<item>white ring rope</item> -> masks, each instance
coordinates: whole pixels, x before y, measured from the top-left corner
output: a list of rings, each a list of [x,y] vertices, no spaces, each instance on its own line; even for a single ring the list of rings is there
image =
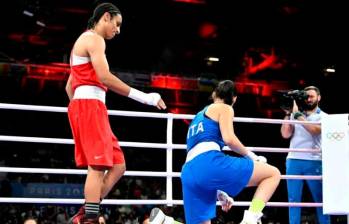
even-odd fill
[[[109,199],[103,200],[103,204],[121,205],[138,204],[165,204],[169,205],[176,204],[183,204],[183,200],[172,200],[172,177],[180,177],[180,172],[172,172],[172,149],[186,149],[186,144],[172,144],[172,137],[173,119],[192,119],[194,115],[163,113],[137,112],[128,111],[108,110],[109,115],[136,117],[163,118],[167,118],[167,143],[124,142],[119,142],[120,146],[127,147],[150,148],[162,148],[166,149],[166,172],[138,171],[126,171],[125,176],[163,177],[166,177],[166,200],[128,200],[130,199],[119,200]],[[10,167],[0,167],[0,172],[25,173],[32,173],[86,175],[88,171],[77,169],[29,168]],[[0,197],[0,203],[42,203],[65,204],[82,204],[85,199],[63,199],[41,198],[12,198]],[[73,139],[35,137],[15,136],[0,135],[0,141],[22,142],[41,143],[68,144],[74,144]],[[10,104],[0,103],[0,109],[22,110],[31,111],[54,112],[67,112],[67,107],[42,106],[15,104]],[[321,124],[318,122],[311,122],[277,119],[247,118],[235,117],[234,121],[238,122],[253,123],[266,123],[271,124],[294,123]],[[320,151],[315,149],[296,149],[282,148],[260,147],[247,147],[253,151],[266,152],[279,152],[283,153],[292,151],[295,152],[308,152],[315,153]],[[268,202],[266,206],[279,207],[322,207],[322,203],[300,203],[278,202]],[[282,175],[282,179],[322,180],[322,176]],[[234,206],[249,206],[250,202],[238,201],[234,202]]]
[[[0,203],[38,203],[61,204],[83,204],[85,199],[63,199],[41,198],[16,198],[2,197],[0,199]],[[129,199],[104,199],[101,204],[116,205],[114,204],[121,205],[128,205],[132,204],[137,205],[145,205],[149,204],[152,205],[156,204],[161,205],[170,204],[183,205],[183,201],[181,200],[139,200],[133,199],[135,200]],[[310,203],[304,202],[300,203],[278,202],[267,202],[266,206],[275,207],[322,207],[322,203]],[[251,202],[247,201],[234,201],[234,206],[249,206]]]
[[[74,144],[73,139],[51,138],[36,137],[18,136],[12,136],[0,135],[0,141],[22,142],[41,143],[65,144]],[[124,147],[128,147],[149,148],[162,148],[167,149],[165,148],[178,149],[186,149],[186,144],[176,144],[156,143],[134,142],[126,142],[120,141],[119,144]],[[316,153],[321,152],[317,149],[292,149],[288,148],[268,147],[246,147],[252,151],[261,152],[273,152],[277,153],[298,152],[305,152]]]
[[[186,119],[192,119],[195,115],[180,114],[164,113],[142,112],[127,111],[113,110],[108,110],[108,114],[111,115],[120,116],[137,117],[160,118]],[[0,109],[26,110],[33,111],[56,112],[68,112],[66,107],[42,106],[30,105],[16,104],[12,104],[0,103]],[[277,119],[255,118],[251,118],[235,117],[234,120],[235,122],[254,123],[280,124],[284,123],[301,124],[305,123],[308,124],[322,124],[319,122],[301,121],[289,120]]]
[[[87,170],[77,169],[67,169],[45,168],[32,168],[10,167],[0,167],[0,172],[23,173],[41,173],[54,174],[81,175],[85,175],[87,174]],[[127,176],[134,176],[155,177],[180,177],[180,172],[164,172],[144,171],[126,171],[124,175]],[[321,180],[323,176],[313,175],[281,175],[282,180],[283,179],[292,179],[313,180]]]

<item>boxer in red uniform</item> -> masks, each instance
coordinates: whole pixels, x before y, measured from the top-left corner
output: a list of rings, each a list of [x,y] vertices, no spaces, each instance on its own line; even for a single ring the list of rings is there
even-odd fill
[[[84,188],[85,204],[76,215],[72,217],[68,223],[78,224],[79,223],[98,223],[97,219],[101,200],[106,196],[125,171],[126,169],[124,156],[116,138],[111,129],[108,118],[107,109],[105,105],[105,94],[108,89],[116,93],[130,98],[145,104],[155,106],[159,109],[165,109],[166,105],[158,93],[145,93],[130,87],[110,72],[108,63],[105,54],[106,45],[104,39],[111,39],[116,35],[120,33],[122,18],[120,10],[114,5],[110,3],[103,3],[96,7],[93,14],[88,23],[88,30],[81,34],[74,44],[71,54],[71,73],[66,85],[66,91],[70,100],[68,111],[69,120],[75,143],[75,159],[77,167],[88,167],[88,172]]]

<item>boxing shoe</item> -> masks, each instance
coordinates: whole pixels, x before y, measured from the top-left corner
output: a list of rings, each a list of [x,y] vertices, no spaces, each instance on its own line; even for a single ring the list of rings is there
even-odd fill
[[[149,221],[150,224],[174,224],[175,222],[173,218],[165,215],[158,207],[152,209],[150,214]]]
[[[162,224],[165,219],[166,216],[165,215],[159,208],[156,207],[152,209],[150,214],[149,221],[150,224]]]
[[[226,212],[230,209],[234,202],[233,198],[230,197],[226,192],[219,190],[217,190],[217,198],[221,204],[222,208],[222,210]]]
[[[85,208],[83,205],[74,216],[68,220],[68,224],[81,224],[82,222],[83,217],[85,213]]]
[[[263,213],[259,212],[261,213],[255,213],[248,210],[245,210],[244,212],[244,216],[242,222],[241,220],[240,224],[262,224],[261,219],[261,218],[263,215]]]

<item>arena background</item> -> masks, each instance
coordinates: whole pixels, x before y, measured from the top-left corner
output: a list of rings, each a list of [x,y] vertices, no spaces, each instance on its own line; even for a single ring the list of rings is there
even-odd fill
[[[160,92],[168,105],[167,112],[193,114],[209,102],[209,96],[213,86],[220,80],[229,79],[236,81],[239,93],[235,111],[237,117],[282,118],[284,113],[279,109],[278,91],[303,88],[308,85],[317,85],[322,93],[321,108],[329,114],[348,113],[347,85],[344,80],[348,73],[346,60],[348,53],[348,36],[345,24],[349,16],[341,1],[277,1],[167,0],[139,1],[132,0],[111,1],[122,10],[123,22],[120,36],[107,42],[107,56],[112,70],[127,83],[147,92],[154,91]],[[69,74],[69,55],[73,42],[86,27],[86,23],[93,9],[99,1],[83,0],[14,0],[0,2],[0,103],[60,106],[67,106],[68,100],[64,90],[65,82]],[[0,197],[22,196],[39,197],[82,197],[81,187],[85,176],[1,173]],[[72,145],[66,145],[1,142],[0,166],[50,168],[75,168]],[[9,135],[66,138],[72,138],[66,114],[0,110],[0,135]],[[152,119],[116,117],[111,118],[112,128],[121,141],[154,142],[163,143],[166,139],[166,122]],[[69,216],[75,212],[77,205],[68,206],[20,204],[0,204],[0,223],[21,223],[24,217],[32,214],[40,217],[42,223],[56,223],[56,214],[63,213]],[[108,198],[138,198],[159,199],[165,195],[165,178],[124,177]],[[278,125],[250,124],[236,123],[236,133],[246,146],[288,147],[288,142],[281,138]],[[165,171],[165,150],[155,149],[124,148],[128,170]],[[147,214],[153,206],[105,206],[104,213],[109,215],[108,223],[128,223]],[[145,111],[157,112],[156,110],[110,92],[107,97],[107,107],[116,110]],[[267,208],[266,219],[272,223],[287,223],[288,212],[286,208]],[[189,120],[177,120],[174,125],[173,142],[184,144]],[[242,208],[236,207],[227,214],[219,214],[215,223],[237,223],[242,215]],[[285,153],[265,153],[271,163],[285,173]],[[175,171],[179,172],[185,159],[184,150],[175,150],[173,161]],[[271,201],[287,201],[285,181],[282,181]],[[315,223],[314,208],[303,208],[303,222]],[[178,219],[184,219],[181,205],[164,210]],[[181,199],[180,179],[175,179],[174,199]],[[235,200],[249,200],[253,191],[245,190]],[[342,216],[333,216],[334,223],[346,223],[346,218]],[[309,192],[305,189],[304,201],[312,201]]]

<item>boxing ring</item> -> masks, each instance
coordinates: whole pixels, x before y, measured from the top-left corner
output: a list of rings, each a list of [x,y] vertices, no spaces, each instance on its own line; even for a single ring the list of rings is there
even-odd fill
[[[109,116],[118,116],[167,119],[166,143],[132,142],[119,141],[120,145],[125,151],[127,147],[144,148],[150,148],[166,150],[166,172],[138,171],[126,171],[124,175],[127,176],[153,177],[161,177],[166,178],[166,199],[160,200],[144,200],[114,199],[107,199],[103,200],[102,204],[113,205],[127,205],[125,204],[144,205],[148,204],[155,205],[179,205],[183,204],[183,200],[173,200],[173,178],[179,178],[181,173],[173,171],[173,150],[182,150],[186,148],[186,144],[173,144],[173,125],[174,119],[192,119],[194,115],[166,113],[136,112],[113,110],[108,110]],[[0,167],[0,172],[15,173],[50,174],[79,175],[86,175],[88,170],[78,169],[64,169],[42,168],[12,167]],[[28,198],[0,197],[0,203],[19,203],[64,204],[80,204],[84,203],[84,199],[50,198]],[[18,136],[0,135],[0,141],[16,142],[35,143],[64,144],[74,144],[72,139],[38,137],[30,136]],[[67,113],[67,107],[40,106],[16,104],[10,104],[0,103],[0,109],[11,110],[33,111],[61,113]],[[293,123],[304,123],[304,122],[279,119],[249,118],[235,117],[233,122],[258,123],[272,124]],[[297,149],[283,148],[261,147],[246,147],[255,152],[282,153],[286,153],[291,151],[298,152],[304,152],[315,153],[320,151],[315,149]],[[297,203],[283,202],[268,202],[265,206],[280,207],[322,207],[324,203],[313,203],[301,202]],[[312,176],[282,175],[282,179],[322,180],[322,176]],[[235,201],[233,206],[249,206],[250,201]],[[315,122],[305,122],[311,124],[320,124]]]

